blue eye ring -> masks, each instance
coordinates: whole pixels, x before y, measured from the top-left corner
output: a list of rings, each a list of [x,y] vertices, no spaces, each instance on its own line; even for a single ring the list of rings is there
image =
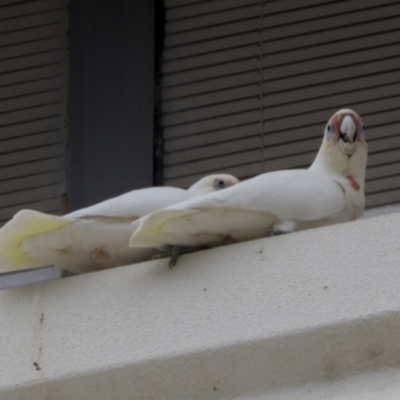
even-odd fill
[[[329,123],[327,126],[326,130],[327,130],[326,140],[329,141],[331,140],[334,134],[335,129],[334,128],[333,124]]]
[[[226,188],[226,184],[224,180],[220,179],[216,179],[213,184],[213,188],[216,190],[220,190]]]

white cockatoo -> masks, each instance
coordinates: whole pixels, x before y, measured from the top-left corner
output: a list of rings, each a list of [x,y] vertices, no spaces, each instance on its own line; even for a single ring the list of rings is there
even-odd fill
[[[0,231],[0,273],[53,265],[77,273],[88,272],[149,260],[156,251],[151,249],[134,249],[129,247],[129,240],[132,233],[132,222],[141,217],[155,210],[163,208],[176,203],[235,185],[238,181],[234,176],[225,174],[215,174],[203,178],[186,190],[172,187],[154,187],[135,190],[97,204],[87,208],[81,209],[61,217],[30,210],[23,210],[17,213]]]
[[[180,252],[184,252],[186,246],[190,251],[194,247],[209,247],[263,237],[270,233],[285,233],[353,220],[362,215],[365,205],[364,186],[367,158],[367,147],[360,115],[349,109],[343,109],[334,114],[327,123],[322,143],[316,158],[309,169],[283,170],[261,174],[226,190],[187,200],[164,209],[153,212],[134,223],[134,232],[130,241],[130,246],[137,248],[155,247],[166,250],[172,257],[170,265],[174,265]]]

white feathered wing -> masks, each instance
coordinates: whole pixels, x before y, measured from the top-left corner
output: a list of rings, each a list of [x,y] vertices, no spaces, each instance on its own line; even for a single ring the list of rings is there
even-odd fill
[[[166,207],[177,202],[183,201],[197,195],[214,191],[215,182],[224,183],[228,187],[237,183],[237,179],[230,175],[218,174],[203,178],[187,190],[170,187],[157,187],[135,190],[92,206],[74,212],[62,217],[50,215],[30,210],[23,210],[17,213],[0,231],[0,272],[7,272],[49,265],[53,265],[78,273],[86,272],[139,262],[150,259],[154,253],[154,249],[135,249],[129,248],[129,239],[132,233],[132,222],[152,211]]]
[[[212,246],[262,237],[270,230],[288,232],[353,220],[361,215],[365,206],[364,184],[367,155],[367,146],[363,137],[361,118],[352,110],[340,110],[328,122],[321,148],[312,166],[307,170],[289,170],[266,173],[252,178],[224,191],[185,201],[152,213],[134,223],[134,231],[129,244],[135,248],[160,247],[167,245],[190,246]],[[351,126],[346,116],[355,121]],[[351,136],[352,142],[348,141],[345,135]]]

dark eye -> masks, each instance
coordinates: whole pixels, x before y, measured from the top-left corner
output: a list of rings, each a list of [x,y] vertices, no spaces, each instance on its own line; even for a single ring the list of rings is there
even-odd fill
[[[360,131],[361,135],[365,140],[364,125],[362,122],[360,125]]]
[[[334,134],[334,126],[332,124],[328,124],[327,129],[327,131],[326,140],[329,141],[331,140]]]
[[[216,190],[220,190],[226,188],[226,184],[224,180],[220,180],[218,179],[214,181],[213,188]]]

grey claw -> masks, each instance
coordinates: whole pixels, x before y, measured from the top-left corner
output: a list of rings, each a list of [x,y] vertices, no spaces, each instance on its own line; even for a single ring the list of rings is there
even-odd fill
[[[191,247],[183,246],[167,245],[162,248],[160,253],[153,256],[152,258],[154,259],[158,259],[167,257],[171,257],[171,258],[168,265],[170,269],[176,265],[181,254],[185,254],[208,248],[205,246]]]
[[[169,262],[169,268],[172,269],[176,264],[178,260],[181,253],[181,247],[179,246],[172,246],[171,253],[171,258]]]

